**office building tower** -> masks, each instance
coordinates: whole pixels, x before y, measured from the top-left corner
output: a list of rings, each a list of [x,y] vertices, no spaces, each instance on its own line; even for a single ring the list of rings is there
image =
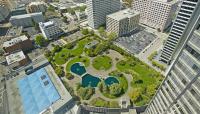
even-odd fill
[[[165,63],[170,64],[170,63],[176,56],[176,52],[180,50],[185,41],[190,35],[190,34],[194,29],[194,24],[198,19],[199,18],[198,16],[200,9],[200,1],[196,0],[183,0],[180,8],[178,12],[175,20],[170,31],[168,38],[163,48],[162,53],[160,57],[160,60]]]
[[[105,25],[106,23],[106,15],[108,15],[115,12],[119,11],[120,9],[121,3],[120,5],[120,0],[86,0],[88,15],[88,24],[90,27],[95,29],[102,25]]]
[[[171,1],[165,0],[134,0],[132,5],[133,9],[134,10],[140,12],[141,17],[140,18],[140,23],[144,24],[153,28],[158,29],[162,31],[163,31],[171,25],[172,21],[173,18],[177,8],[178,2],[175,0]]]
[[[106,26],[107,32],[111,33],[112,32],[116,34],[117,36],[121,36],[127,34],[136,29],[137,29],[139,23],[140,15],[139,13],[129,9],[125,9],[109,15],[107,15],[106,24]]]
[[[151,101],[145,111],[145,114],[199,114],[200,110],[200,44],[200,13],[196,12],[193,16],[192,20],[194,19],[195,23],[191,22],[187,23],[192,27],[183,32],[187,33],[187,37],[184,42],[180,42],[182,47],[177,47],[181,50],[180,51],[176,51],[177,56],[172,63],[163,82],[159,88],[156,94]],[[195,1],[197,5],[196,7],[200,12],[200,4],[199,6],[200,1],[194,0],[184,0],[183,3],[187,1],[188,4],[195,3]],[[186,4],[182,4],[183,7]],[[198,19],[197,19],[193,17],[198,17]],[[194,31],[192,30],[194,27]],[[190,8],[189,5],[188,8]]]

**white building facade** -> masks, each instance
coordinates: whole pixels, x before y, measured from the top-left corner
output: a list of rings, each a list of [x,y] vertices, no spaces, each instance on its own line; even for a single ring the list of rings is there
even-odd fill
[[[88,24],[91,28],[95,29],[102,25],[106,24],[106,15],[108,15],[115,12],[119,11],[121,6],[120,0],[86,0],[87,7],[88,19]]]
[[[176,11],[178,4],[179,3],[175,0],[171,1],[163,0],[164,1],[158,0],[134,0],[133,5],[132,3],[133,9],[134,10],[139,11],[141,15],[140,22],[141,23],[156,29],[161,29],[159,30],[164,31],[165,29],[171,25],[172,21]]]
[[[43,35],[46,39],[51,40],[57,38],[64,33],[62,31],[59,27],[59,26],[56,25],[55,22],[51,21],[47,21],[49,22],[41,23],[43,22],[39,23],[39,25],[40,29]]]
[[[139,22],[140,16],[139,12],[135,12],[129,9],[124,9],[126,10],[122,10],[118,12],[108,15],[107,14],[106,25],[107,32],[112,32],[116,34],[117,36],[121,36],[127,34],[136,29],[137,29]]]

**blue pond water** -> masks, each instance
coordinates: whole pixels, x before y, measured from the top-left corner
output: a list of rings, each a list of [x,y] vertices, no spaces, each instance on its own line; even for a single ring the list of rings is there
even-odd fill
[[[58,93],[56,89],[52,83],[49,77],[44,68],[42,68],[32,73],[17,81],[18,86],[19,88],[19,92],[22,100],[23,108],[25,114],[38,114],[42,111],[47,108],[53,103],[59,99],[60,99],[60,95]]]
[[[105,84],[109,86],[113,84],[114,83],[119,83],[119,81],[114,77],[109,77],[104,80]]]
[[[82,78],[82,86],[85,87],[97,87],[98,84],[101,80],[97,77],[93,76],[89,74],[85,74]]]
[[[86,74],[86,70],[84,66],[83,65],[82,67],[80,63],[76,63],[72,65],[71,68],[71,72],[72,72],[80,76],[84,74],[85,72]]]

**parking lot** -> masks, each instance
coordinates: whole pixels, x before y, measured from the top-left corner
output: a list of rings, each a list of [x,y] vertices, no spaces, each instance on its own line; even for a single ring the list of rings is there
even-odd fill
[[[157,36],[144,30],[139,30],[135,31],[132,33],[128,35],[123,37],[118,37],[120,38],[116,39],[115,43],[121,47],[122,47],[127,50],[131,53],[134,54],[138,54],[143,50],[152,42],[156,39]]]

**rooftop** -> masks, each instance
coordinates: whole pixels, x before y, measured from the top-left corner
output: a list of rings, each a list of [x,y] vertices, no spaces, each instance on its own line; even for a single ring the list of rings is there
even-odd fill
[[[44,28],[54,25],[56,23],[53,21],[49,21],[47,22],[43,22],[45,23],[41,22],[39,24],[40,26]]]
[[[6,36],[12,37],[16,37],[20,35],[22,31],[23,27],[22,26],[16,27],[18,26],[13,26],[15,27],[10,28],[7,33]]]
[[[3,43],[3,47],[8,47],[23,41],[28,40],[28,38],[24,35],[22,36],[20,36],[12,39]]]
[[[36,13],[32,13],[19,15],[13,16],[10,18],[10,20],[14,19],[18,19],[30,17],[40,15],[42,15],[42,12],[38,12]]]
[[[34,1],[36,2],[32,2],[28,5],[35,5],[46,4],[44,2],[40,1]]]
[[[129,9],[124,9],[126,10],[122,10],[111,14],[106,17],[109,17],[113,19],[118,20],[119,20],[127,18],[130,18],[134,16],[139,15],[139,12],[134,11]]]
[[[26,94],[27,90],[27,88],[31,88],[27,86],[26,85],[26,90],[22,92],[19,91],[21,91],[19,87],[19,80],[28,79],[29,76],[34,75],[34,78],[31,79],[35,79],[39,80],[37,83],[38,84],[38,82],[44,87],[44,83],[43,82],[41,84],[41,78],[43,73],[46,75],[46,78],[43,80],[50,80],[47,88],[46,89],[42,89],[42,90],[46,91],[42,94],[45,95],[43,94],[47,92],[49,86],[54,87],[58,94],[59,94],[60,98],[51,104],[51,111],[55,111],[59,113],[61,113],[60,111],[66,110],[70,110],[70,108],[66,108],[67,105],[72,106],[74,105],[70,102],[72,98],[72,97],[69,93],[65,88],[58,76],[55,73],[51,65],[48,65],[44,67],[44,64],[40,64],[43,62],[36,63],[35,68],[38,69],[31,74],[27,75],[23,72],[25,71],[19,72],[19,75],[12,79],[6,82],[7,88],[8,97],[9,111],[12,114],[26,114],[24,109],[25,107],[24,108],[23,95],[20,94]],[[37,99],[36,101],[29,105],[32,105],[37,104],[39,107],[39,104],[42,102]],[[26,100],[27,104],[29,101],[29,104],[31,99],[31,94],[27,94],[30,96],[28,97],[27,95],[28,100]],[[50,95],[46,96],[47,97],[41,100],[49,99],[50,96],[52,96],[52,92]],[[36,90],[39,92],[33,92],[33,94],[38,95],[38,93],[41,91],[41,87],[40,90]],[[35,106],[31,107],[29,107],[31,109],[26,109],[28,112],[28,110],[32,110]],[[34,82],[33,80],[30,80],[26,82],[29,83]],[[34,88],[31,89],[33,89],[39,87],[37,86],[39,85],[34,85]],[[40,71],[42,70],[46,72],[44,73],[45,72],[41,73]],[[41,105],[40,104],[40,109],[42,109]],[[54,86],[51,86],[51,82],[52,84]],[[53,90],[49,90],[50,92]],[[43,112],[46,114],[48,113]],[[46,85],[47,83],[47,82],[45,83]],[[42,97],[44,97],[43,96],[39,96]],[[27,108],[28,106],[28,105],[26,106]],[[47,106],[46,104],[45,108]],[[34,112],[36,111],[35,109]],[[76,113],[71,113],[74,114]]]
[[[26,58],[26,57],[23,52],[24,51],[18,51],[20,52],[16,52],[11,54],[7,56],[6,55],[6,59],[8,64],[9,65],[22,60]]]

